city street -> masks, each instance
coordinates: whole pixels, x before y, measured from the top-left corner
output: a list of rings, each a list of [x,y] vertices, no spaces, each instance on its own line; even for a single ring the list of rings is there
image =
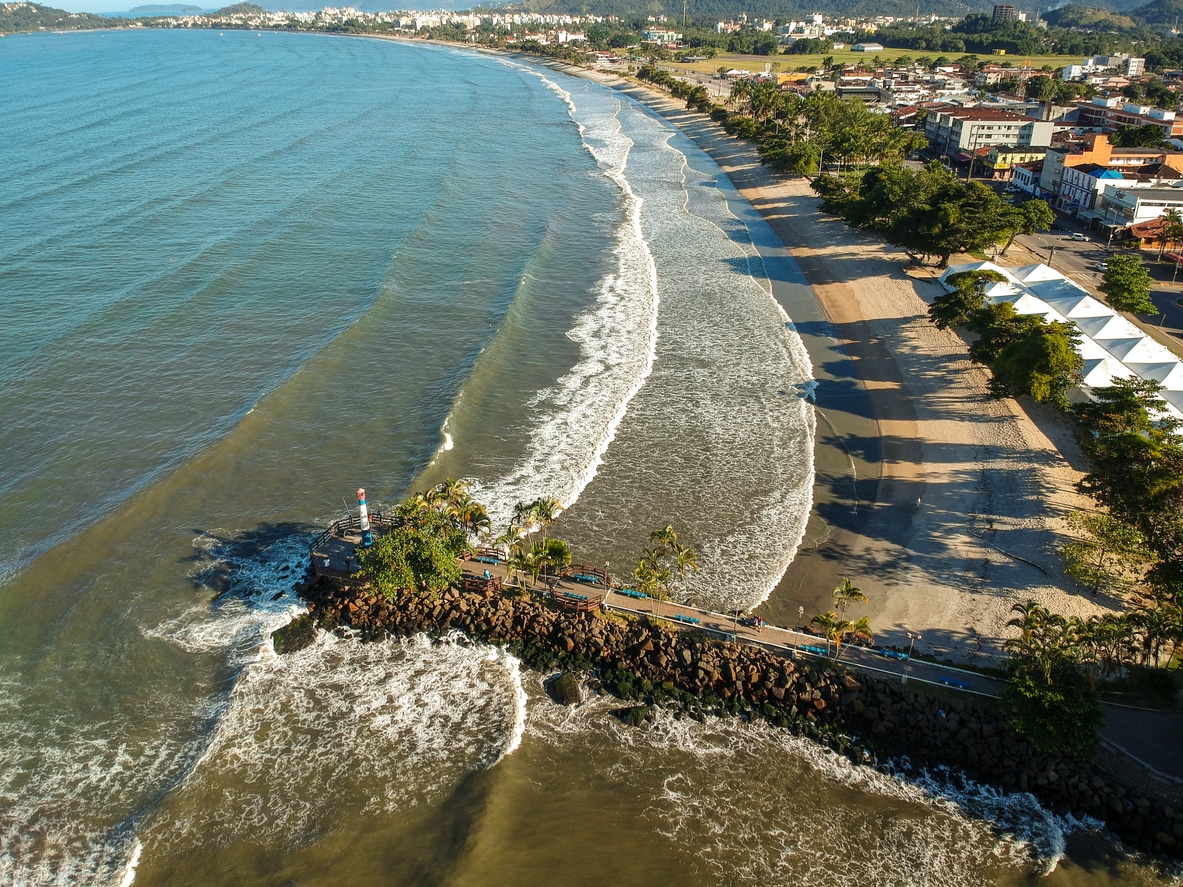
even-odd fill
[[[1030,235],[1020,235],[1002,263],[1026,265],[1025,252],[1034,261],[1044,263],[1065,274],[1096,297],[1104,300],[1098,289],[1104,272],[1094,267],[1099,262],[1104,262],[1123,251],[1107,249],[1105,238],[1061,217],[1056,223],[1064,230],[1040,232]],[[1158,316],[1131,317],[1134,322],[1176,353],[1183,354],[1183,273],[1179,274],[1177,282],[1172,282],[1176,274],[1176,265],[1165,261],[1161,263],[1148,254],[1142,253],[1143,263],[1153,280],[1151,297],[1160,312]],[[1090,238],[1087,242],[1071,239],[1072,232],[1081,232]]]

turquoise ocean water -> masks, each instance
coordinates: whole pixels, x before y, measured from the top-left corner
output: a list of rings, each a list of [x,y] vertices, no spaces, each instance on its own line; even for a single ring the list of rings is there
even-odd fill
[[[264,638],[296,609],[290,591],[312,533],[336,516],[359,485],[379,507],[447,476],[467,477],[500,524],[516,501],[551,494],[570,507],[556,528],[587,560],[635,561],[651,529],[672,522],[699,552],[703,570],[681,591],[710,607],[751,606],[766,597],[793,556],[811,502],[813,415],[802,397],[812,370],[790,321],[772,297],[768,276],[800,280],[790,261],[760,256],[771,235],[710,161],[664,122],[607,88],[504,57],[371,40],[267,32],[132,32],[9,37],[0,42],[0,752],[0,882],[16,884],[517,884],[540,883],[830,884],[1025,883],[1054,868],[1057,883],[1139,883],[1148,874],[1129,865],[1086,874],[1063,855],[1068,825],[1033,804],[938,780],[917,785],[862,771],[763,726],[661,719],[650,733],[621,728],[599,703],[559,712],[513,659],[496,650],[420,640],[365,645],[334,636],[280,661]]]

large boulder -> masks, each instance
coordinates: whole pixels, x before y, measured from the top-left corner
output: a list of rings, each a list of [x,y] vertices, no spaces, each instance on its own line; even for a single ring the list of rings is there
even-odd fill
[[[314,642],[316,634],[316,628],[310,615],[306,613],[295,618],[285,626],[273,632],[271,637],[275,651],[279,654],[288,654],[296,652],[309,646]]]
[[[548,695],[557,703],[564,705],[579,704],[582,700],[582,685],[578,677],[573,672],[563,672],[546,681],[545,686]]]

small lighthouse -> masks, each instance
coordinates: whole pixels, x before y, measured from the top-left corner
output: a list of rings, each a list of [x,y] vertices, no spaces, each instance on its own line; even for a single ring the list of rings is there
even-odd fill
[[[364,488],[357,489],[357,497],[359,504],[359,519],[361,535],[361,542],[362,546],[367,548],[373,545],[374,541],[369,520]]]

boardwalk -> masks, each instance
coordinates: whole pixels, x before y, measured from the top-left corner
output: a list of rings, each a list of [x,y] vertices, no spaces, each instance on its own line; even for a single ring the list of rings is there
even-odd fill
[[[609,587],[602,569],[577,565],[563,577],[540,580],[539,586],[532,586],[529,575],[522,577],[522,586],[553,597],[558,604],[583,599],[589,602],[599,599],[602,608],[615,612],[665,621],[672,627],[703,632],[718,639],[761,647],[771,652],[794,658],[832,659],[836,648],[823,638],[804,632],[770,625],[756,626],[742,623],[736,615],[709,611],[670,601],[659,601],[627,588]],[[904,653],[847,645],[839,659],[845,666],[898,678],[902,681],[912,680],[991,697],[1000,695],[1006,683],[978,673],[908,658]],[[508,586],[516,586],[517,582],[493,551],[477,552],[460,563],[466,575],[484,575],[485,571]],[[571,609],[592,609],[596,607],[567,607]]]

